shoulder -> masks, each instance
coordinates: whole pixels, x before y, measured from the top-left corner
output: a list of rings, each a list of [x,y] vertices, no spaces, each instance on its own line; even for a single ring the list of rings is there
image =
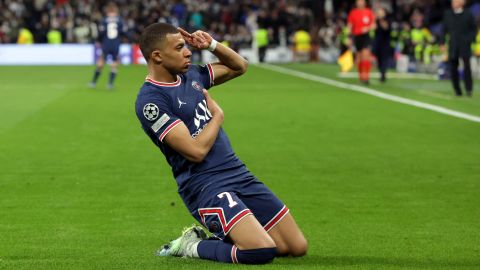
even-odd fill
[[[202,65],[194,64],[196,65],[191,65],[186,73],[186,75],[197,76],[200,74],[204,74],[206,72],[211,72],[212,70],[212,68],[210,64],[200,64]]]
[[[152,103],[157,105],[166,109],[169,107],[172,102],[172,98],[170,96],[167,91],[164,92],[148,83],[144,83],[139,92],[137,96],[136,102],[136,106],[137,110],[141,109],[147,105]]]
[[[187,72],[186,71],[187,76],[189,74],[195,74],[200,72],[201,70],[201,68],[205,65],[191,64]]]

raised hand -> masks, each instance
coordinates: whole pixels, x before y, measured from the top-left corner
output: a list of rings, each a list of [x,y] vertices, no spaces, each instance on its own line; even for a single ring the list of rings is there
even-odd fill
[[[203,31],[198,30],[191,34],[179,27],[178,29],[182,36],[185,40],[187,44],[193,48],[201,50],[203,49],[207,49],[210,45],[213,39],[209,34]]]

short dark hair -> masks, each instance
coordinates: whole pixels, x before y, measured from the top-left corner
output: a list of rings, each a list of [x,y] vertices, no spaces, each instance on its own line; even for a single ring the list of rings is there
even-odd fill
[[[165,39],[167,34],[175,34],[179,32],[177,28],[172,25],[165,23],[154,23],[145,28],[141,35],[139,39],[139,43],[140,49],[143,55],[147,62],[148,62],[151,54],[154,50],[158,48]]]

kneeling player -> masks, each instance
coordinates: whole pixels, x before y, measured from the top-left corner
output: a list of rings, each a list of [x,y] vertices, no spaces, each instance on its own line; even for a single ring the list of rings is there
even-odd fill
[[[224,120],[224,115],[222,110],[205,89],[222,83],[241,75],[246,71],[248,64],[242,57],[230,49],[218,43],[207,33],[199,31],[192,34],[167,24],[158,23],[147,26],[140,39],[140,47],[148,65],[148,75],[137,97],[136,104],[136,113],[146,133],[162,152],[171,166],[178,185],[178,192],[192,215],[218,239],[207,241],[205,232],[199,227],[193,227],[184,231],[181,237],[173,241],[158,253],[162,256],[175,256],[196,257],[222,262],[260,264],[272,261],[275,256],[282,255],[303,256],[307,250],[307,242],[285,205],[262,183],[249,172],[245,165],[235,154],[225,133],[221,127]],[[186,48],[187,44],[193,48],[210,50],[220,61],[217,63],[200,66],[190,64],[191,51]]]

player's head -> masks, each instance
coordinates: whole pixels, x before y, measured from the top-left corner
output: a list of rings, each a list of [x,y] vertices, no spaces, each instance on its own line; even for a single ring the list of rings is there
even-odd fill
[[[465,4],[465,0],[452,0],[451,4],[453,9],[456,9],[463,8]]]
[[[368,5],[367,4],[366,0],[356,0],[356,7],[359,8],[364,8]]]
[[[163,23],[154,23],[145,28],[140,37],[139,42],[140,49],[147,62],[147,63],[162,66],[171,73],[182,73],[187,71],[190,64],[191,51],[186,46],[185,41],[177,28],[169,24]]]
[[[105,12],[107,15],[108,16],[116,16],[118,13],[118,9],[117,5],[113,2],[109,2],[105,7]]]

